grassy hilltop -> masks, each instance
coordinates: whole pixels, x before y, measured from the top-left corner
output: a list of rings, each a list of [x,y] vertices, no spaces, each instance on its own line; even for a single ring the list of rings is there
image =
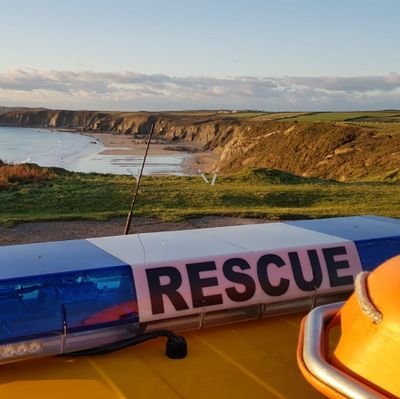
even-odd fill
[[[176,221],[184,218],[214,215],[269,218],[277,220],[367,214],[400,217],[400,186],[396,183],[383,182],[367,183],[339,183],[334,181],[301,177],[280,171],[267,169],[249,169],[235,175],[219,176],[215,186],[206,185],[200,177],[143,177],[135,215],[140,216],[155,217],[165,220]],[[11,176],[9,182],[0,187],[0,224],[9,225],[24,221],[93,219],[100,220],[120,216],[126,216],[134,185],[133,177],[109,175],[76,173],[46,168],[42,174],[34,173],[34,177],[25,170],[22,177]]]

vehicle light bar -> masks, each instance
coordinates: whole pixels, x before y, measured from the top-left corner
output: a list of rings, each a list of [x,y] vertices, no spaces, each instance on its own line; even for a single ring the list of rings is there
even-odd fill
[[[307,221],[262,224],[172,232],[163,232],[59,242],[0,247],[0,363],[33,357],[82,351],[130,339],[144,333],[167,328],[187,330],[308,310],[316,305],[345,299],[353,289],[355,276],[362,271],[374,269],[385,259],[400,253],[400,220],[375,217],[352,217]]]

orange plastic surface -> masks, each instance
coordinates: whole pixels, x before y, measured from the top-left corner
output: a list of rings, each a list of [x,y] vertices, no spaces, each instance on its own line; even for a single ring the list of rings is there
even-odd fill
[[[107,355],[78,358],[55,357],[23,362],[0,366],[0,398],[27,399],[68,399],[161,398],[165,399],[186,398],[198,399],[223,398],[235,399],[280,398],[323,398],[305,380],[298,369],[296,361],[296,351],[301,315],[295,315],[244,323],[182,334],[187,338],[189,354],[185,360],[171,360],[165,357],[165,341],[161,339],[146,343]]]
[[[383,315],[382,321],[376,324],[365,314],[361,310],[357,297],[353,294],[340,311],[340,320],[342,333],[337,347],[330,361],[338,368],[369,385],[389,397],[400,397],[400,381],[399,370],[400,348],[400,255],[385,263],[369,275],[367,281],[368,294],[372,303]]]

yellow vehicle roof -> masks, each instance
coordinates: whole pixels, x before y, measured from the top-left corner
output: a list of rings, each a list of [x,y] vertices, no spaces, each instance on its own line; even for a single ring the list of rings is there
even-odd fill
[[[193,399],[218,398],[319,398],[323,397],[305,381],[297,367],[296,358],[296,350],[300,321],[303,315],[291,315],[190,332],[183,334],[187,340],[189,353],[187,358],[179,360],[168,359],[165,355],[165,341],[159,339],[106,355],[87,357],[52,357],[10,364],[1,366],[0,379],[0,397],[17,399],[76,398],[92,399],[153,398],[189,398]]]

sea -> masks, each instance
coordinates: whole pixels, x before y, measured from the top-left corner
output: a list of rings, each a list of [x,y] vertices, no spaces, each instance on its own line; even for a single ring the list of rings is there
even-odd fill
[[[106,148],[95,138],[76,133],[64,132],[34,128],[0,127],[0,160],[10,163],[34,163],[41,166],[54,167],[60,167],[70,171],[121,174],[137,175],[143,160],[143,156],[118,155],[105,155],[100,153]],[[172,155],[148,156],[144,170],[144,174],[151,175],[167,174],[172,175],[185,175],[183,164],[188,154],[170,154]]]

